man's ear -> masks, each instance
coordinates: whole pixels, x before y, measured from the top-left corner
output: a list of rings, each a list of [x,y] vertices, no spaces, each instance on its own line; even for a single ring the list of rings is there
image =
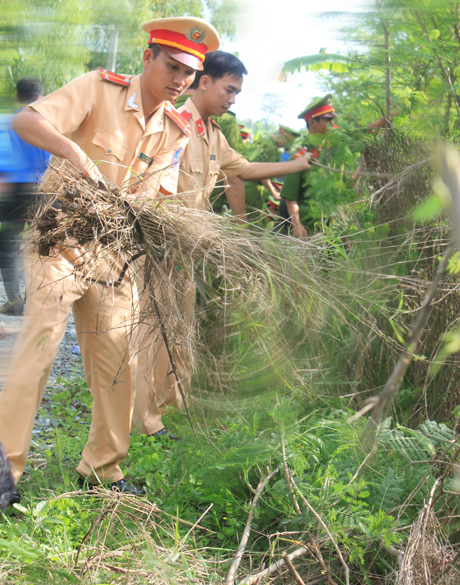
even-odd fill
[[[153,51],[150,49],[148,48],[144,50],[143,57],[143,62],[144,68],[147,68],[153,60]]]
[[[18,94],[16,93],[14,97],[15,101],[18,103],[19,103]]]
[[[202,75],[199,81],[199,86],[200,90],[205,91],[207,91],[209,88],[212,81],[210,77],[206,75]]]

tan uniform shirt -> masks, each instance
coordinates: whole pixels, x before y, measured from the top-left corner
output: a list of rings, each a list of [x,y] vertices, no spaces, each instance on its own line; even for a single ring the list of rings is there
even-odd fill
[[[180,158],[188,139],[180,127],[164,113],[164,109],[173,109],[169,103],[164,104],[153,114],[146,127],[142,104],[140,81],[140,76],[125,76],[130,82],[129,87],[103,80],[99,71],[94,71],[77,78],[53,93],[34,103],[31,107],[41,114],[58,132],[75,142],[97,165],[99,170],[115,184],[120,185],[134,174],[139,174],[156,169],[167,167],[164,171],[147,180],[156,189],[159,183],[167,192],[176,193]],[[153,160],[149,167],[149,158]]]
[[[189,120],[191,135],[180,165],[180,173],[178,187],[178,193],[186,206],[207,209],[209,205],[209,198],[220,174],[223,173],[228,178],[239,175],[247,169],[250,163],[241,155],[231,148],[224,136],[217,126],[208,119],[206,123],[202,122],[200,115],[190,97],[181,108],[177,108],[180,113],[191,113],[192,115]],[[191,191],[185,195],[183,193]]]

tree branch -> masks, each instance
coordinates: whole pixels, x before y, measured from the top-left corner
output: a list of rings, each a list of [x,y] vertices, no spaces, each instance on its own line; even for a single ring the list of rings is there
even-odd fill
[[[289,571],[299,585],[305,585],[305,583],[297,572],[292,562],[286,552],[282,552],[282,557]]]
[[[278,473],[279,468],[277,468],[268,475],[266,479],[262,478],[256,491],[255,496],[250,506],[250,510],[246,526],[243,533],[238,549],[227,576],[226,585],[233,585],[238,567],[241,561],[250,534],[252,521],[254,517],[254,510],[263,491],[266,484],[270,481],[272,477]]]
[[[262,579],[266,577],[282,567],[285,563],[283,558],[271,565],[266,569],[256,574],[247,576],[241,581],[240,585],[255,585]],[[288,555],[286,555],[291,561],[297,558],[310,551],[310,547],[301,547]],[[305,584],[306,585],[316,585],[323,582],[327,580],[327,576],[324,575],[316,579]]]
[[[294,487],[298,493],[300,497],[303,502],[319,522],[328,535],[339,557],[341,563],[345,571],[346,581],[346,585],[349,585],[349,569],[337,544],[334,538],[326,525],[321,517],[313,508],[305,498],[293,479],[291,478],[292,483]]]

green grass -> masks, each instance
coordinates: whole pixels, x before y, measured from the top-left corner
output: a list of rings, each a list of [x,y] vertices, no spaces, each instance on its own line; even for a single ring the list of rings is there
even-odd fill
[[[348,410],[312,411],[290,393],[273,398],[264,410],[254,408],[251,414],[221,415],[214,419],[201,418],[192,410],[198,434],[194,436],[183,413],[171,412],[166,416],[166,426],[185,438],[181,443],[133,434],[128,458],[122,464],[126,479],[145,489],[145,498],[116,495],[102,488],[95,495],[77,490],[75,469],[88,433],[90,398],[83,377],[66,380],[57,379],[55,391],[43,402],[40,414],[61,422],[49,432],[39,434],[32,449],[27,472],[20,481],[21,504],[9,509],[0,522],[0,582],[19,584],[71,583],[100,584],[125,583],[193,583],[202,584],[223,583],[247,521],[252,492],[268,469],[281,469],[266,488],[255,511],[251,536],[238,574],[240,578],[263,563],[279,560],[282,550],[291,551],[309,540],[309,532],[316,538],[336,583],[346,582],[336,554],[320,524],[297,496],[302,514],[296,514],[283,469],[281,441],[284,436],[287,464],[301,493],[329,527],[351,570],[351,583],[383,583],[396,569],[395,561],[381,546],[403,545],[409,532],[399,528],[413,524],[442,466],[430,467],[430,458],[449,458],[456,444],[453,432],[446,426],[428,422],[418,431],[387,423],[378,453],[364,477],[353,478],[365,455],[361,441],[364,421],[348,424]],[[321,573],[315,556],[305,555],[298,569],[307,579]],[[445,531],[454,535],[459,523],[452,518]],[[446,506],[444,514],[454,508],[441,497],[436,509]],[[409,461],[425,461],[424,465],[410,465]]]

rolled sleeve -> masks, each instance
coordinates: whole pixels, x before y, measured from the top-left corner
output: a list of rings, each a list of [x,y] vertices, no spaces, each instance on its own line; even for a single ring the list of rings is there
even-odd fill
[[[173,194],[177,193],[180,164],[184,154],[184,150],[188,140],[187,136],[183,136],[167,148],[164,149],[154,157],[151,170],[160,169],[158,173],[154,173],[149,177],[148,182],[150,186],[158,191],[161,186],[163,190]]]
[[[298,201],[300,196],[301,182],[301,173],[297,172],[286,176],[282,189],[280,194],[282,198],[294,201]]]

